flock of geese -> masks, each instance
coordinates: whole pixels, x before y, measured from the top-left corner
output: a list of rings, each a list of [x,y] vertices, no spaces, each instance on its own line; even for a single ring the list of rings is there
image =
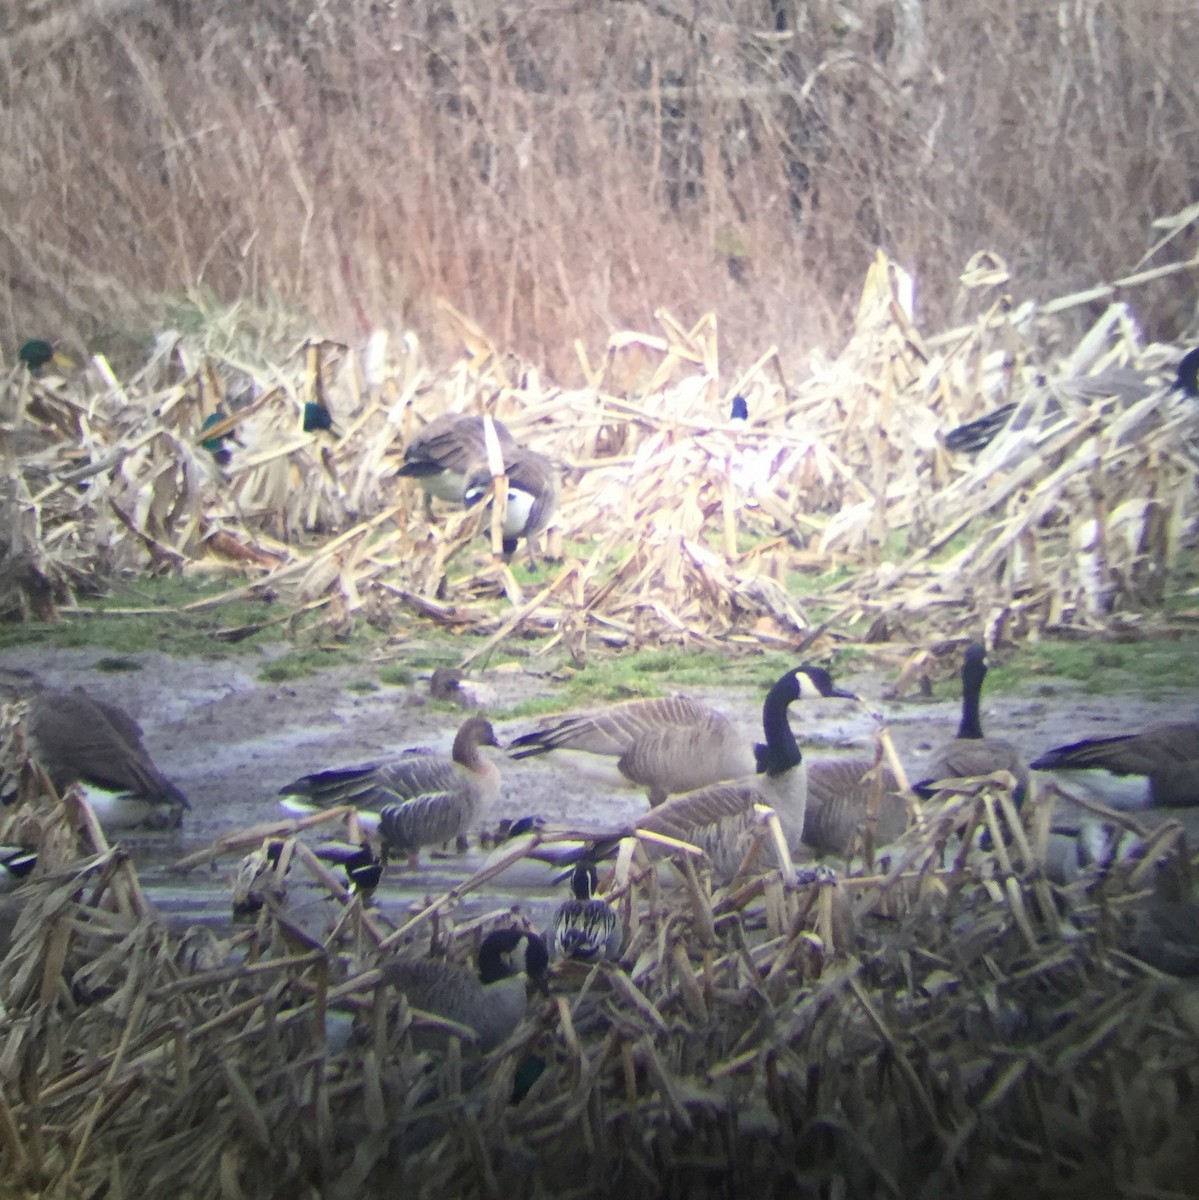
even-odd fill
[[[874,812],[876,845],[892,841],[906,828],[909,802],[891,771],[871,758],[807,761],[790,725],[789,706],[802,699],[858,698],[835,684],[826,669],[805,664],[783,673],[768,690],[762,706],[763,742],[748,743],[725,714],[687,697],[636,700],[542,722],[511,740],[506,750],[515,759],[552,755],[587,764],[587,770],[644,790],[652,807],[629,826],[578,844],[550,860],[557,874],[569,870],[571,897],[559,906],[545,937],[515,929],[484,941],[477,975],[440,964],[396,964],[395,979],[421,991],[421,1006],[476,1029],[485,1041],[502,1037],[521,988],[511,980],[544,982],[545,968],[555,956],[591,963],[619,959],[623,933],[615,911],[598,893],[597,862],[613,853],[630,828],[690,842],[706,852],[715,875],[726,882],[742,869],[764,817],[777,817],[787,855],[850,854],[867,815],[880,771],[884,804]],[[483,751],[501,746],[489,719],[474,714],[461,723],[449,757],[421,748],[385,760],[310,773],[285,784],[279,792],[293,812],[352,805],[367,841],[347,847],[339,858],[352,884],[368,894],[377,885],[389,855],[414,859],[423,848],[465,843],[467,834],[500,799],[501,770]],[[911,791],[930,797],[944,780],[1008,772],[1017,805],[1028,790],[1031,770],[1053,773],[1105,803],[1127,806],[1199,804],[1199,721],[1178,722],[1112,737],[1090,738],[1053,748],[1027,765],[1011,742],[982,734],[980,697],[987,668],[984,648],[967,646],[962,667],[962,710],[958,732],[931,756],[924,776]],[[23,724],[26,750],[59,791],[79,782],[87,786],[102,827],[121,828],[136,811],[160,825],[177,824],[189,804],[182,791],[158,770],[144,746],[141,727],[125,710],[82,691],[38,690],[31,675],[9,671],[1,682],[27,699]],[[253,854],[242,869],[242,900],[250,896],[255,881],[279,871],[279,841]],[[13,882],[29,877],[37,858],[27,847],[0,848],[0,873]],[[537,832],[537,817],[514,823],[510,846]],[[505,1014],[494,1027],[477,1008]]]
[[[1199,721],[1178,722],[1114,737],[1089,738],[1051,749],[1028,764],[1011,741],[983,735],[979,703],[987,667],[984,647],[973,643],[964,651],[960,728],[931,756],[909,795],[888,766],[872,756],[807,761],[790,725],[789,706],[802,699],[858,698],[835,685],[827,670],[806,664],[787,671],[767,690],[762,709],[763,741],[751,744],[725,714],[685,696],[632,701],[545,722],[511,740],[506,751],[516,760],[552,755],[572,762],[582,774],[644,789],[651,808],[623,829],[547,853],[545,879],[569,875],[571,896],[558,907],[545,936],[522,929],[493,930],[481,943],[476,971],[439,961],[394,961],[381,973],[418,1007],[474,1031],[483,1050],[502,1042],[524,1013],[527,980],[544,988],[549,962],[556,957],[590,963],[618,960],[624,935],[615,910],[599,893],[598,865],[631,829],[691,843],[703,850],[715,875],[726,883],[743,870],[760,844],[766,819],[777,820],[784,856],[851,855],[867,820],[876,846],[896,840],[908,825],[910,794],[928,800],[946,780],[1007,773],[1017,806],[1028,793],[1031,771],[1048,772],[1100,803],[1118,808],[1199,805]],[[280,788],[285,806],[296,813],[352,805],[364,841],[324,849],[345,870],[350,885],[369,897],[392,856],[414,861],[423,848],[466,844],[467,833],[500,801],[502,773],[483,750],[502,746],[489,719],[472,715],[459,727],[449,757],[422,748],[379,762],[336,767],[299,777]],[[178,825],[189,805],[186,795],[152,763],[139,724],[121,708],[77,690],[40,690],[32,678],[10,671],[0,687],[29,700],[24,720],[25,747],[59,793],[78,783],[88,786],[101,826]],[[503,494],[502,549],[508,559],[524,538],[535,563],[538,537],[554,516],[560,480],[551,459],[519,443],[501,422],[489,416],[444,414],[429,422],[407,445],[397,474],[424,489],[429,516],[433,498],[470,508]],[[286,866],[283,841],[270,839],[244,861],[234,882],[234,912],[253,912],[278,891]],[[1010,404],[946,434],[947,449],[976,452],[1033,414],[1029,405]],[[541,819],[532,815],[512,823],[509,840],[492,855],[502,864],[536,860]],[[1145,379],[1108,374],[1069,394],[1073,400],[1115,395],[1130,403],[1149,393]],[[14,886],[36,870],[37,853],[25,846],[0,847],[0,880]],[[1182,358],[1173,387],[1189,397],[1199,396],[1199,347]],[[1171,919],[1199,926],[1199,904],[1174,896]],[[1078,837],[1073,862],[1075,871],[1093,851]],[[738,396],[730,419],[746,420],[746,403]],[[1187,970],[1199,968],[1193,954],[1182,959]]]

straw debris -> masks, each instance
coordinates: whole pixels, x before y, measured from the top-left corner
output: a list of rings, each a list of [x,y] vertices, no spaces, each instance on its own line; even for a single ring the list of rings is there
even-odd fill
[[[0,473],[6,537],[0,608],[7,617],[47,619],[123,569],[204,570],[247,575],[254,594],[275,596],[340,628],[359,618],[385,624],[405,609],[460,632],[548,635],[582,658],[591,639],[602,645],[684,640],[743,648],[793,644],[815,632],[795,582],[836,608],[826,627],[864,621],[878,636],[919,623],[923,637],[986,626],[1011,638],[1064,627],[1087,632],[1140,623],[1160,605],[1181,552],[1192,547],[1196,502],[1195,405],[1157,390],[1131,404],[1087,383],[1113,367],[1169,372],[1178,350],[1144,344],[1127,302],[1113,302],[1072,346],[1068,330],[1093,292],[1015,308],[1005,301],[1006,268],[993,254],[962,283],[980,313],[973,323],[931,336],[919,330],[910,309],[911,279],[880,254],[866,277],[856,328],[836,362],[814,362],[810,381],[789,386],[771,349],[734,381],[721,376],[714,316],[688,329],[661,312],[662,335],[615,334],[603,362],[582,364],[590,384],[572,392],[549,387],[488,344],[448,373],[431,372],[411,334],[389,356],[382,334],[372,339],[370,377],[356,354],[334,343],[310,342],[281,363],[255,368],[164,333],[148,363],[129,380],[117,380],[102,359],[74,377],[34,379],[19,367],[0,380],[0,414],[6,431]],[[488,517],[441,507],[430,524],[419,490],[393,478],[404,445],[424,422],[445,411],[490,413],[560,467],[564,481],[543,583],[530,594],[488,552]],[[1007,427],[978,454],[947,452],[944,432],[1005,402],[1016,410]],[[618,386],[623,354],[657,355],[654,373],[635,392]],[[1194,269],[1187,260],[1118,282],[1125,295],[1164,272]],[[746,398],[749,420],[730,420],[732,396]]]
[[[485,930],[514,920],[503,911],[455,923],[457,900],[488,881],[483,871],[395,927],[324,873],[330,904],[321,929],[301,929],[269,893],[252,930],[168,929],[148,905],[122,852],[88,843],[91,833],[59,798],[29,786],[8,818],[31,808],[43,829],[81,829],[79,845],[57,862],[51,853],[22,891],[10,948],[0,967],[0,1148],[11,1187],[45,1195],[96,1195],[118,1178],[125,1193],[203,1197],[382,1194],[489,1196],[509,1190],[572,1196],[821,1192],[941,1195],[1096,1189],[1109,1193],[1168,1191],[1188,1150],[1199,1071],[1194,1008],[1185,985],[1152,964],[1149,880],[1164,857],[1183,879],[1192,867],[1177,824],[1162,826],[1138,853],[1061,887],[1049,883],[1036,846],[1044,796],[1019,815],[1004,777],[957,783],[923,805],[920,821],[871,863],[854,858],[836,875],[750,866],[727,887],[714,887],[705,860],[678,846],[685,886],[667,888],[631,830],[607,895],[627,927],[622,962],[588,967],[564,962],[509,1041],[481,1059],[471,1030],[409,1006],[388,982],[387,962],[434,953],[470,961]],[[226,835],[208,857],[234,856],[274,835],[285,839],[279,862],[320,867],[298,829],[281,824]],[[542,829],[542,840],[575,839],[589,831]]]

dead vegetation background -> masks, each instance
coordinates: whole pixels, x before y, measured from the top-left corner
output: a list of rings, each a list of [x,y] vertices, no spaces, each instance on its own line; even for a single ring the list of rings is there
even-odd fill
[[[971,254],[986,246],[1010,263],[1019,299],[1061,295],[1132,270],[1152,244],[1151,221],[1195,200],[1199,87],[1190,50],[1199,40],[1199,12],[1170,0],[1133,5],[1097,0],[1048,8],[1031,0],[997,0],[982,11],[941,1],[870,3],[716,0],[698,6],[477,4],[470,1],[204,4],[13,6],[2,42],[6,82],[0,92],[0,343],[44,335],[109,353],[144,351],[144,332],[178,323],[180,303],[206,296],[242,303],[245,322],[265,327],[285,315],[353,343],[375,328],[415,329],[435,356],[458,349],[434,302],[441,297],[563,384],[581,383],[576,339],[595,357],[615,330],[650,329],[661,305],[688,326],[709,310],[720,314],[721,355],[743,368],[774,343],[790,373],[806,374],[811,347],[841,352],[864,272],[878,246],[919,277],[919,318],[938,328],[968,315],[958,277]],[[1137,295],[1138,315],[1150,338],[1175,339],[1194,315],[1194,273],[1173,277]]]
[[[835,629],[867,618],[875,635],[1106,629],[1159,613],[1195,532],[1194,405],[1074,406],[1058,382],[1120,364],[1167,373],[1194,321],[1193,5],[989,5],[821,5],[424,6],[397,4],[126,9],[105,28],[83,9],[13,21],[0,104],[0,333],[7,345],[48,331],[91,358],[75,373],[6,372],[1,387],[4,616],[50,619],[121,570],[233,569],[232,587],[287,600],[275,622],[312,608],[334,629],[412,612],[480,634],[471,655],[528,628],[582,656],[597,639],[799,645],[814,630],[795,577],[845,568],[824,597]],[[1194,1152],[1194,991],[1146,965],[1146,883],[1160,852],[1187,853],[1172,824],[1128,862],[1055,889],[1043,875],[1049,811],[1029,815],[1027,836],[994,783],[951,795],[926,810],[885,865],[860,860],[836,886],[788,888],[776,873],[712,895],[701,881],[663,898],[651,873],[619,895],[630,967],[570,980],[477,1080],[461,1047],[431,1061],[407,1036],[413,1014],[368,976],[403,940],[341,894],[324,938],[303,939],[275,912],[250,940],[171,935],[152,913],[122,852],[74,842],[73,817],[25,763],[14,715],[4,713],[4,751],[22,790],[5,833],[45,854],[0,970],[0,1158],[12,1187],[60,1196],[319,1194],[562,1194],[833,1194],[1183,1193]],[[529,590],[483,552],[476,514],[445,514],[431,526],[387,468],[417,422],[447,408],[493,412],[565,468],[558,561]],[[936,434],[1009,398],[1037,411],[1036,437],[998,441],[976,459],[946,456]],[[218,407],[239,441],[225,470],[202,445]],[[439,909],[438,941],[462,958],[476,933]],[[303,432],[304,404],[330,403],[340,436]],[[349,1050],[326,1043],[326,1015],[354,1014]],[[518,1070],[533,1057],[544,1071],[513,1105]],[[748,427],[725,421],[736,391],[751,402]],[[406,952],[424,952],[434,933],[420,921]],[[347,344],[298,338],[306,325]]]

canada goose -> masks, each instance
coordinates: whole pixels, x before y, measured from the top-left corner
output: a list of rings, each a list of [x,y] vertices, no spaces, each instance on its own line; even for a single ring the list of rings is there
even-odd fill
[[[719,824],[723,832],[711,835],[740,842],[745,830],[744,817],[758,805],[769,806],[777,815],[789,848],[793,852],[801,844],[807,805],[806,765],[788,719],[789,704],[801,698],[858,698],[852,693],[835,687],[826,669],[803,665],[785,673],[770,689],[763,705],[763,727],[766,741],[753,747],[758,773],[735,781],[714,784],[675,796],[636,821],[638,827],[685,839],[709,826]]]
[[[469,471],[478,463],[487,460],[483,418],[479,416],[444,413],[431,421],[409,442],[404,452],[404,463],[396,473],[398,477],[412,478],[423,488],[427,495],[455,503],[462,503]],[[517,449],[517,444],[505,426],[493,418],[493,426],[504,458]]]
[[[23,847],[6,845],[0,847],[0,892],[8,892],[19,886],[30,876],[37,863],[37,853]]]
[[[979,709],[982,686],[987,671],[986,648],[978,642],[967,645],[961,670],[962,684],[962,710],[957,736],[945,743],[935,751],[926,765],[924,778],[912,786],[916,794],[928,800],[935,793],[935,782],[952,778],[971,778],[1002,770],[1010,772],[1016,780],[1013,798],[1017,804],[1022,803],[1028,787],[1028,770],[1018,749],[1010,741],[983,736]]]
[[[1091,376],[1081,376],[1062,381],[1057,387],[1077,400],[1086,401],[1117,395],[1130,404],[1153,393],[1155,387],[1143,373],[1128,368],[1113,368]],[[986,447],[1009,422],[1018,408],[1017,402],[1011,402],[983,416],[957,427],[944,436],[944,444],[949,451],[977,452]],[[1184,355],[1179,364],[1172,388],[1189,397],[1199,397],[1199,346]],[[1060,411],[1056,401],[1050,401],[1049,412]]]
[[[234,875],[232,887],[232,907],[235,920],[255,916],[262,908],[268,895],[281,901],[285,893],[285,883],[286,865],[282,874],[278,871],[285,843],[281,839],[265,839],[262,844],[243,859]]]
[[[511,740],[508,751],[514,760],[556,752],[581,770],[614,785],[645,787],[652,806],[662,803],[667,796],[752,773],[755,768],[753,749],[747,738],[725,714],[683,695],[628,701],[596,711],[569,716]]]
[[[1049,750],[1030,764],[1033,770],[1049,772],[1066,784],[1079,786],[1094,799],[1110,807],[1124,809],[1150,806],[1179,807],[1199,804],[1199,721],[1159,724],[1135,733],[1086,739]]]
[[[284,806],[295,812],[353,803],[378,813],[379,830],[386,848],[411,855],[422,846],[439,844],[462,836],[482,809],[499,795],[500,770],[480,754],[480,746],[500,746],[490,722],[481,716],[469,717],[457,731],[450,759],[432,752],[407,753],[386,761],[324,771],[303,776],[280,789],[280,796],[302,798],[307,804],[284,801]]]
[[[661,804],[669,795],[690,792],[711,784],[767,771],[771,755],[764,743],[755,747],[723,712],[678,694],[670,697],[628,701],[592,712],[568,716],[510,741],[509,756],[518,760],[555,751],[571,757],[583,772],[596,775],[615,785],[646,787],[651,805]],[[788,701],[781,700],[792,686],[798,691],[792,696],[852,697],[834,686],[827,670],[803,666],[786,674],[775,686],[780,689],[773,704],[782,704],[781,716],[763,714],[768,739],[773,725],[780,745]],[[615,772],[602,770],[601,762],[615,757]]]
[[[383,968],[383,981],[395,986],[415,1008],[463,1025],[476,1031],[481,1049],[486,1052],[506,1039],[522,1020],[527,1007],[526,984],[529,979],[545,992],[549,953],[545,943],[539,935],[514,928],[493,931],[484,938],[478,954],[478,974],[459,964],[429,959],[393,961]]]
[[[908,808],[895,777],[889,768],[863,758],[830,758],[807,761],[807,804],[802,838],[803,844],[821,853],[846,856],[851,853],[857,835],[865,830],[874,789],[880,785],[867,778],[876,767],[881,771],[881,792],[873,835],[873,844],[880,847],[898,839],[907,827]]]
[[[70,691],[47,690],[31,672],[5,671],[3,687],[26,697],[29,707],[24,723],[26,746],[60,793],[78,781],[89,787],[89,799],[103,827],[111,829],[147,826],[159,828],[178,825],[190,804],[181,790],[158,771],[142,742],[143,732],[139,724],[119,706],[95,699],[80,688]]]
[[[622,941],[622,931],[616,913],[608,902],[595,896],[598,881],[595,864],[590,861],[579,861],[571,874],[572,897],[561,904],[555,914],[550,933],[550,957],[562,956],[588,963],[615,959],[619,954]]]
[[[507,498],[502,530],[502,545],[504,556],[509,559],[515,552],[518,539],[522,537],[529,543],[531,555],[536,536],[550,523],[556,507],[559,487],[558,473],[553,463],[546,456],[522,446],[514,446],[503,450],[504,467],[507,480]],[[493,482],[491,468],[485,459],[473,464],[468,472],[462,496],[463,502],[469,509],[485,498]]]

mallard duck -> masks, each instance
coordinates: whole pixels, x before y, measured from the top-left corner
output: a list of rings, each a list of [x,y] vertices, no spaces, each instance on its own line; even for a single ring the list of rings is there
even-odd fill
[[[245,919],[254,916],[262,909],[268,895],[279,901],[284,898],[286,866],[281,874],[279,869],[284,843],[280,838],[265,839],[262,845],[243,858],[235,873],[232,886],[232,907],[234,920]]]
[[[515,552],[519,538],[525,538],[529,545],[531,557],[537,536],[549,523],[555,512],[559,486],[557,469],[546,456],[522,446],[514,446],[503,451],[505,473],[507,480],[507,497],[505,514],[502,526],[502,547],[505,558],[510,558]],[[484,500],[492,487],[493,478],[490,465],[484,460],[474,464],[468,472],[462,498],[468,509]]]
[[[924,769],[924,778],[913,785],[913,790],[923,798],[930,798],[935,792],[934,784],[941,780],[982,776],[998,770],[1008,771],[1016,779],[1013,798],[1018,805],[1022,802],[1027,790],[1029,777],[1028,770],[1018,749],[1008,740],[984,736],[981,725],[980,710],[981,689],[988,669],[985,648],[981,643],[972,643],[966,647],[961,671],[962,685],[962,710],[957,736],[935,750]]]
[[[480,746],[500,746],[489,720],[477,716],[467,719],[458,730],[450,758],[431,752],[406,753],[390,760],[328,770],[304,776],[280,788],[280,796],[300,798],[305,803],[283,802],[292,812],[352,803],[377,813],[379,831],[387,849],[411,855],[422,846],[440,844],[463,836],[475,817],[499,796],[500,770],[480,754]]]
[[[26,340],[18,349],[18,360],[35,376],[40,375],[42,371],[53,359],[55,355],[55,347],[51,342],[38,338]]]
[[[618,958],[622,940],[622,931],[616,913],[607,901],[594,896],[599,882],[594,861],[579,861],[571,874],[572,897],[561,904],[556,912],[551,926],[550,941],[551,957],[561,956],[589,963]]]
[[[369,843],[354,845],[343,843],[323,843],[313,848],[318,859],[339,865],[343,870],[350,888],[362,896],[364,902],[368,902],[381,881],[384,865]]]
[[[177,826],[190,805],[185,795],[157,769],[143,743],[143,732],[138,722],[119,706],[92,697],[81,688],[68,691],[45,689],[37,678],[27,672],[5,672],[7,687],[24,695],[29,705],[24,723],[26,747],[60,793],[76,782],[86,785],[90,801],[104,829]]]
[[[396,473],[398,477],[414,479],[429,496],[455,503],[463,502],[469,472],[480,462],[485,462],[487,453],[483,418],[479,416],[445,413],[429,422],[409,443],[404,452],[404,463]],[[491,419],[499,445],[505,459],[517,449],[517,444],[505,426],[497,420]]]
[[[480,1049],[486,1052],[505,1040],[516,1028],[525,1014],[527,1003],[527,982],[531,980],[543,991],[547,989],[546,976],[550,955],[540,935],[513,928],[493,931],[484,938],[478,953],[478,973],[462,965],[436,960],[402,960],[387,964],[382,971],[383,980],[403,993],[412,1007],[450,1020],[476,1031]]]

